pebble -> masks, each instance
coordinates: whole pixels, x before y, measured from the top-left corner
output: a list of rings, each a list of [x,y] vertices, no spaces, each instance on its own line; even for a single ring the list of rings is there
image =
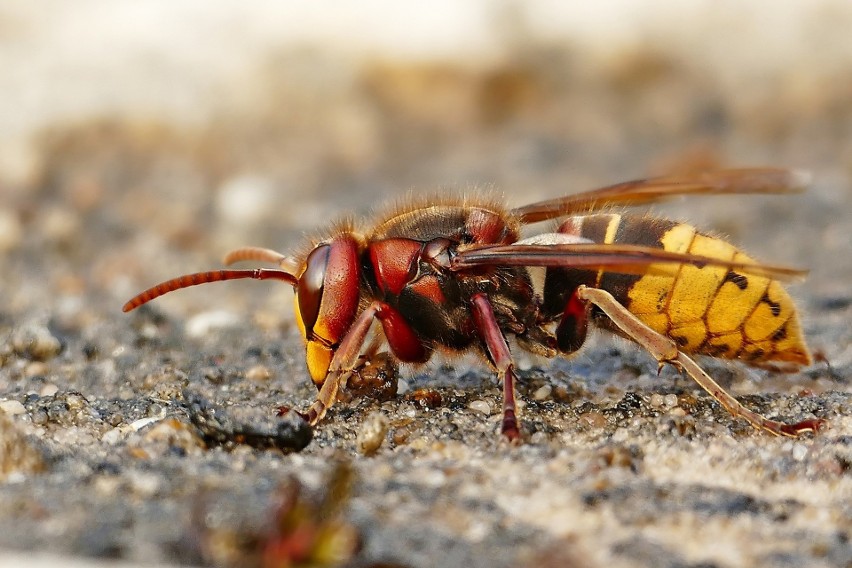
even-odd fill
[[[188,453],[197,450],[203,449],[205,445],[201,438],[198,436],[194,428],[185,423],[173,418],[168,418],[154,425],[143,434],[143,441],[150,443],[157,443],[165,445],[171,448],[179,448]]]
[[[101,437],[101,441],[105,444],[110,445],[114,445],[118,443],[125,435],[127,431],[127,427],[116,427],[111,429],[104,433]]]
[[[198,338],[206,336],[213,331],[235,326],[240,322],[240,316],[232,312],[224,310],[208,310],[195,315],[187,320],[185,327],[185,331],[188,336]]]
[[[22,403],[16,400],[6,400],[1,402],[0,403],[0,410],[11,416],[18,415],[26,413],[26,409]]]
[[[49,417],[47,411],[43,409],[36,409],[31,414],[31,420],[34,425],[46,425],[49,421]]]
[[[129,425],[130,429],[134,431],[138,431],[148,425],[159,421],[163,419],[163,416],[155,416],[143,418],[136,420]]]
[[[62,345],[58,338],[54,337],[47,328],[41,327],[24,327],[15,332],[11,339],[11,344],[13,349],[18,355],[38,361],[46,361],[53,358],[60,353],[62,349]]]
[[[256,365],[248,369],[245,373],[245,378],[248,380],[258,382],[264,382],[269,380],[272,376],[272,374],[269,368],[263,365]]]
[[[580,415],[578,418],[580,422],[590,427],[597,428],[604,428],[607,424],[607,419],[601,412],[595,411],[589,411]]]
[[[469,409],[486,415],[490,415],[492,411],[490,405],[487,401],[483,400],[476,400],[469,403],[468,406]]]
[[[359,429],[356,439],[356,445],[359,452],[366,456],[373,455],[380,448],[384,441],[389,427],[389,420],[382,412],[371,412],[364,420]]]
[[[543,401],[548,399],[552,393],[552,386],[547,384],[546,384],[539,388],[532,394],[532,398],[537,401]]]
[[[45,383],[39,391],[39,395],[43,397],[48,397],[53,396],[59,391],[59,387],[52,383]]]
[[[796,461],[800,461],[804,460],[808,452],[808,448],[804,444],[796,443],[792,449],[792,456]]]
[[[81,395],[77,393],[68,393],[64,398],[66,406],[69,411],[79,411],[89,404],[88,403],[85,398]]]
[[[612,442],[624,442],[630,439],[632,436],[631,430],[627,428],[623,427],[618,427],[611,437]]]
[[[423,408],[434,409],[440,407],[443,402],[443,398],[439,392],[432,389],[424,388],[422,389],[418,389],[405,395],[406,399],[414,403]]]
[[[106,497],[113,496],[120,490],[122,482],[121,478],[116,475],[103,475],[95,478],[93,486],[96,492]]]
[[[184,382],[178,378],[178,380],[166,380],[157,383],[151,387],[151,394],[152,398],[165,401],[174,400],[183,400],[183,392]],[[149,415],[157,414],[160,410],[154,407],[158,406],[153,404],[149,410]]]
[[[152,497],[159,491],[162,484],[161,478],[152,473],[137,471],[128,471],[127,476],[130,483],[132,490],[138,495],[142,497]]]

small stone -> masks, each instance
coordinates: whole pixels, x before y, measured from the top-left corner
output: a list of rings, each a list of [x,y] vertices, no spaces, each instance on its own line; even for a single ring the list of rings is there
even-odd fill
[[[266,366],[262,365],[256,365],[248,369],[245,373],[245,378],[248,380],[258,382],[265,382],[269,380],[272,376],[271,371]]]
[[[60,353],[62,349],[62,345],[58,338],[54,337],[49,330],[43,327],[26,327],[17,331],[11,339],[12,348],[19,355],[37,361],[45,361],[51,359]]]
[[[147,472],[135,471],[129,471],[126,476],[130,482],[131,490],[141,497],[152,497],[159,491],[162,484],[161,480],[156,474]]]
[[[654,408],[658,409],[663,407],[665,403],[665,397],[657,393],[650,395],[649,401],[649,405]]]
[[[669,394],[664,397],[664,403],[666,407],[671,408],[678,406],[678,399],[677,395],[673,394]]]
[[[47,411],[43,409],[39,409],[32,412],[31,417],[32,423],[35,425],[46,425],[49,421],[49,417]]]
[[[433,389],[423,388],[410,392],[404,396],[405,400],[413,403],[423,408],[434,409],[440,407],[443,402],[443,398],[440,392]]]
[[[490,415],[492,411],[490,405],[487,401],[483,400],[476,400],[469,403],[468,406],[469,409],[486,415]]]
[[[162,420],[163,416],[155,416],[153,417],[148,417],[139,419],[129,424],[130,429],[134,431],[138,431],[147,426],[158,421]]]
[[[356,438],[356,445],[359,452],[367,456],[374,454],[381,446],[386,436],[389,426],[389,422],[386,416],[380,412],[373,412],[365,418],[360,428]]]
[[[804,460],[808,452],[808,448],[804,444],[798,443],[793,445],[792,452],[792,456],[796,461],[800,461]]]
[[[614,442],[624,442],[630,439],[632,435],[629,429],[622,427],[618,427],[610,439]]]
[[[93,487],[98,494],[108,497],[113,496],[120,490],[122,481],[120,477],[116,475],[103,475],[96,478],[93,483]]]
[[[398,427],[392,433],[391,438],[394,445],[402,445],[407,444],[412,434],[414,429],[412,425],[409,424]]]
[[[65,397],[65,402],[67,407],[69,411],[78,411],[82,409],[89,404],[87,400],[79,393],[68,393]]]
[[[198,314],[192,317],[186,322],[185,331],[188,336],[197,338],[206,336],[213,331],[235,326],[239,323],[240,317],[235,313],[224,310],[209,310]]]
[[[397,395],[402,396],[409,392],[411,388],[409,384],[406,380],[402,379],[398,379],[397,384]]]
[[[151,397],[163,401],[178,400],[183,400],[183,389],[184,383],[180,380],[166,380],[155,384],[151,389]],[[158,405],[153,405],[149,410],[149,415],[158,414],[161,410],[158,408],[154,408]]]
[[[195,429],[188,424],[180,421],[174,418],[168,418],[154,425],[145,432],[142,439],[147,443],[159,444],[164,447],[172,449],[177,448],[187,453],[194,453],[206,447],[203,440],[198,436]]]
[[[578,417],[581,424],[585,424],[587,427],[596,428],[604,428],[607,424],[607,419],[601,412],[595,411],[589,411],[582,414]]]
[[[118,443],[125,435],[127,431],[127,428],[116,427],[104,433],[101,437],[101,441],[105,444],[110,445],[114,445]]]
[[[546,384],[539,388],[533,393],[532,398],[537,401],[543,401],[548,399],[552,393],[552,386],[547,384]]]
[[[412,405],[407,403],[399,404],[397,411],[399,415],[404,417],[408,419],[412,419],[416,418],[417,414],[416,408]]]
[[[52,383],[45,383],[39,391],[39,395],[43,397],[48,397],[53,396],[59,391],[59,387]]]
[[[22,403],[16,400],[8,400],[0,402],[0,410],[11,416],[18,415],[26,413],[26,409]]]

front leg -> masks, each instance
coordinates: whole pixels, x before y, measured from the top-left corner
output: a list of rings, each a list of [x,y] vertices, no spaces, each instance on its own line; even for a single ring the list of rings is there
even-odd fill
[[[311,426],[316,425],[325,415],[327,411],[335,402],[341,384],[347,380],[355,368],[366,338],[372,325],[377,312],[380,308],[380,304],[376,301],[361,313],[347,332],[334,354],[325,378],[314,402],[306,413],[306,418]]]
[[[517,420],[514,365],[508,345],[495,317],[493,309],[486,295],[481,293],[473,296],[473,315],[481,337],[486,347],[488,356],[502,378],[503,386],[503,417],[501,427],[501,433],[511,442],[516,443],[520,442],[520,432]]]
[[[382,325],[385,338],[396,358],[404,362],[425,362],[431,353],[428,347],[422,343],[410,326],[396,309],[381,301],[375,301],[362,312],[347,331],[331,360],[328,371],[315,400],[306,414],[307,420],[312,426],[319,422],[336,400],[341,386],[364,364],[361,356],[365,343],[374,320],[378,319]],[[368,348],[368,353],[376,348],[378,344],[371,344]]]

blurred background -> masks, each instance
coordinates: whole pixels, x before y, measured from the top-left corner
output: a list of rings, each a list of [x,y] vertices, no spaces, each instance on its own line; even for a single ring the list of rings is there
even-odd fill
[[[852,4],[844,0],[752,1],[745,10],[736,1],[606,0],[591,5],[548,0],[399,3],[379,0],[354,3],[84,0],[77,2],[8,0],[0,5],[0,257],[5,309],[13,313],[91,294],[117,305],[141,287],[175,274],[216,266],[225,250],[248,243],[289,251],[318,226],[346,214],[365,215],[389,199],[439,188],[497,190],[513,205],[651,174],[722,166],[775,165],[809,168],[818,175],[811,198],[821,204],[791,232],[789,197],[744,206],[730,200],[701,200],[672,213],[719,228],[755,252],[783,262],[809,261],[815,243],[841,251],[849,236],[832,228],[831,216],[849,203],[852,151]],[[765,209],[775,221],[767,234],[739,234]],[[193,311],[221,293],[202,291],[181,299]],[[255,299],[242,293],[233,308]]]

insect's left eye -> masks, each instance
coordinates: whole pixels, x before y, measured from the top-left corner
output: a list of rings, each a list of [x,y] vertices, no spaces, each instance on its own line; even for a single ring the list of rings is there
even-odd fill
[[[433,240],[426,244],[422,255],[424,260],[435,266],[447,269],[450,267],[452,256],[451,248],[454,243],[450,240],[445,238],[439,238]]]
[[[311,335],[319,314],[330,250],[329,245],[321,245],[314,249],[309,255],[306,261],[306,267],[299,279],[298,288],[298,297],[299,313],[307,335]]]

